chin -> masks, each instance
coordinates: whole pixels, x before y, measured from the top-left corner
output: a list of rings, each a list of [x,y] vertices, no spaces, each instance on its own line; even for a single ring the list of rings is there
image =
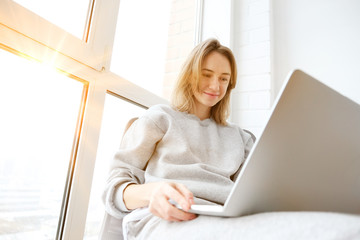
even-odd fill
[[[218,105],[219,101],[215,102],[213,102],[208,104],[209,107],[214,107],[217,103]]]

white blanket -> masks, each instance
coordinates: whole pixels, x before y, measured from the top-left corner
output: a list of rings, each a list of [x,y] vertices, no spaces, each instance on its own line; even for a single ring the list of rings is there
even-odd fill
[[[235,218],[224,218],[205,216],[200,216],[194,220],[182,222],[168,222],[152,215],[144,208],[143,213],[137,214],[139,219],[130,219],[124,221],[126,234],[128,240],[135,239],[182,239],[231,239],[252,240],[256,239],[267,240],[277,240],[288,239],[295,240],[300,239],[313,240],[311,239],[332,240],[338,239],[351,240],[360,239],[360,215],[355,215],[325,212],[273,212],[257,214]]]

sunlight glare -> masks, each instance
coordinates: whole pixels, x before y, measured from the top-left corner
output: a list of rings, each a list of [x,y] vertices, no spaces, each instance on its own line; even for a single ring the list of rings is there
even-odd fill
[[[85,27],[88,11],[89,4],[90,0],[75,0],[77,1],[69,0],[31,0],[13,0],[16,2],[26,8],[35,13],[68,32],[81,39],[82,39]]]

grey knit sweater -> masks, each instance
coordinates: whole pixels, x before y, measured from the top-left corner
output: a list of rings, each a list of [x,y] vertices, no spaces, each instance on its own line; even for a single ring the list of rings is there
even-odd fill
[[[234,179],[253,144],[251,136],[235,125],[230,123],[226,126],[219,125],[212,119],[201,120],[194,115],[175,110],[167,105],[157,105],[148,109],[145,114],[133,123],[124,136],[120,147],[115,156],[110,168],[110,173],[103,197],[107,212],[116,217],[122,217],[123,213],[128,212],[123,201],[122,191],[130,182],[139,184],[160,181],[171,181],[184,184],[193,194],[197,203],[209,203],[224,204],[227,197],[234,183]]]

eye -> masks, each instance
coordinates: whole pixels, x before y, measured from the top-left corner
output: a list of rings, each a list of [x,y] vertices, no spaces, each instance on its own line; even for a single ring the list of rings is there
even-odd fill
[[[220,79],[225,82],[229,81],[229,78],[223,77]]]
[[[211,74],[207,73],[203,73],[202,76],[208,78],[212,77],[211,76]]]

